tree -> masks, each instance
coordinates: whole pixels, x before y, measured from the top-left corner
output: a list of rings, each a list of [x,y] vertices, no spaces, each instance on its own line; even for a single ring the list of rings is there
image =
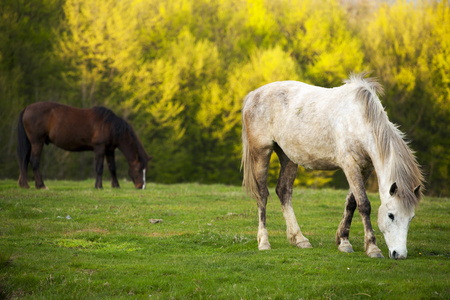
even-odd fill
[[[28,104],[45,99],[57,100],[58,96],[58,84],[52,81],[52,75],[59,70],[59,66],[52,58],[52,46],[56,39],[53,29],[58,28],[62,10],[61,1],[53,0],[38,0],[34,1],[14,0],[5,0],[0,2],[0,109],[2,117],[0,121],[0,138],[2,142],[0,146],[1,155],[0,162],[1,167],[0,176],[5,177],[18,177],[18,168],[15,152],[17,140],[16,134],[17,122],[20,111]]]
[[[169,183],[186,181],[240,183],[241,122],[240,112],[244,96],[264,84],[279,80],[298,80],[320,86],[333,87],[340,85],[349,73],[371,68],[386,87],[386,96],[382,99],[392,120],[398,123],[407,134],[427,175],[429,193],[449,195],[450,68],[449,5],[447,1],[412,1],[382,2],[331,0],[236,0],[224,1],[202,0],[107,0],[103,1],[87,0],[5,0],[0,3],[0,83],[2,119],[0,123],[1,151],[6,154],[0,174],[7,177],[18,173],[14,157],[17,116],[26,104],[36,101],[52,100],[82,107],[101,105],[109,107],[133,125],[148,152],[153,156],[148,174],[149,180]],[[49,146],[44,152],[43,172],[53,178],[83,178],[92,174],[92,168],[83,167],[93,157],[89,154],[70,154]],[[303,186],[341,185],[327,173],[306,171],[300,168],[296,184]],[[278,175],[278,165],[274,154],[268,179],[274,184]],[[127,177],[122,156],[117,155],[119,176]],[[56,157],[59,164],[49,163]]]
[[[386,94],[384,102],[390,117],[393,121],[401,125],[400,129],[405,131],[423,167],[429,186],[429,192],[436,194],[449,194],[450,162],[450,103],[449,83],[450,65],[449,45],[450,29],[449,23],[450,13],[448,2],[420,2],[416,4],[404,1],[400,1],[392,5],[383,4],[375,14],[373,19],[361,33],[365,38],[365,50],[367,59],[385,85]]]

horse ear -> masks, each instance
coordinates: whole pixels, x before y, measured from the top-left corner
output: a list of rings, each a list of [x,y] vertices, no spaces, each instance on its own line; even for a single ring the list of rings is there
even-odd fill
[[[391,187],[389,192],[391,196],[394,196],[397,191],[398,188],[396,182],[394,182]]]
[[[419,185],[414,189],[414,193],[417,198],[420,198],[421,194],[420,188],[421,190],[421,185]]]

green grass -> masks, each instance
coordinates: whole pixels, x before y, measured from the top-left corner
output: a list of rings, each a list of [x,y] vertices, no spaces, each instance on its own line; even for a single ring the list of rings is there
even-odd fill
[[[65,181],[46,181],[49,190],[19,189],[13,180],[1,180],[0,185],[0,298],[82,299],[109,298],[183,299],[188,298],[217,299],[399,299],[450,298],[450,217],[450,201],[445,198],[425,198],[418,208],[408,236],[408,260],[369,259],[363,252],[363,228],[359,215],[355,215],[350,238],[356,252],[350,254],[340,253],[334,243],[334,236],[344,208],[346,191],[295,189],[293,202],[297,217],[303,232],[313,245],[314,249],[297,249],[288,243],[285,232],[285,223],[278,200],[273,191],[268,205],[267,222],[272,251],[258,251],[256,238],[257,226],[257,204],[245,195],[240,187],[217,185],[184,184],[172,185],[148,184],[146,191],[135,190],[130,183],[122,183],[122,189],[95,190],[93,180],[79,182]],[[373,207],[372,220],[375,225],[379,201],[376,194],[369,194]],[[374,224],[379,248],[388,256],[384,239]],[[161,223],[151,224],[148,219],[163,219]]]

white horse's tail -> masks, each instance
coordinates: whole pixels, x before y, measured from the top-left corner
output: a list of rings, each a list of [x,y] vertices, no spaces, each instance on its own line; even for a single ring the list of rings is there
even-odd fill
[[[248,140],[246,127],[244,118],[244,114],[242,114],[242,150],[241,171],[243,171],[243,180],[242,184],[245,188],[247,195],[249,195],[256,199],[259,204],[260,200],[260,196],[258,190],[258,185],[255,174],[253,157],[250,151],[249,142]],[[244,106],[249,97],[248,95],[244,101]]]

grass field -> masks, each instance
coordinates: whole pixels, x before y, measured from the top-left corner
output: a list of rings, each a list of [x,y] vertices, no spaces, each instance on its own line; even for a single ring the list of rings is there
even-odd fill
[[[334,236],[344,208],[346,191],[295,189],[293,203],[301,229],[313,245],[314,249],[297,249],[288,243],[285,232],[285,223],[278,200],[273,191],[268,205],[267,222],[272,251],[258,251],[256,238],[257,226],[257,210],[255,201],[246,196],[238,186],[186,184],[172,185],[148,184],[146,191],[135,190],[130,183],[121,182],[122,189],[93,189],[94,180],[78,182],[47,180],[50,190],[18,189],[15,181],[3,179],[0,183],[0,298],[81,299],[113,298],[178,299],[193,298],[210,299],[450,299],[450,200],[445,198],[425,198],[418,208],[408,236],[408,260],[369,259],[363,252],[363,228],[359,215],[355,213],[350,238],[356,252],[349,254],[339,253],[334,243]],[[375,225],[379,201],[376,194],[369,194],[372,204],[372,220]],[[374,224],[378,244],[384,255],[388,256],[386,243]],[[151,223],[151,219],[163,219],[158,223]]]

